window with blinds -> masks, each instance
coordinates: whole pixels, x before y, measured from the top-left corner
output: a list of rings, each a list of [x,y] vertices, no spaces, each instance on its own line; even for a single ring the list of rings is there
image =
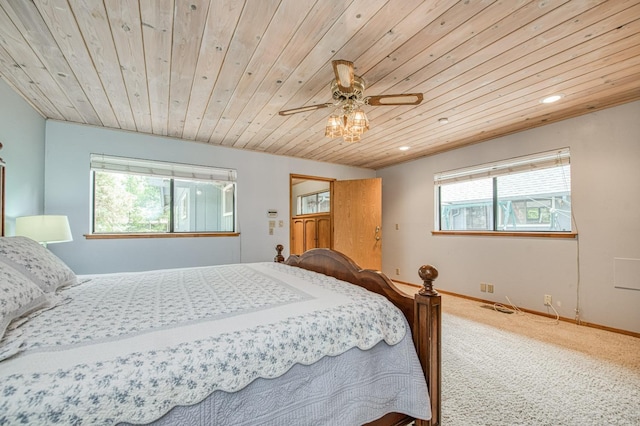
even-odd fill
[[[437,173],[434,177],[435,192],[437,201],[438,213],[436,220],[436,230],[447,231],[565,232],[571,232],[571,193],[570,152],[568,147],[552,151],[466,168]]]
[[[93,193],[92,224],[92,234],[110,233],[198,233],[235,232],[236,222],[236,170],[204,166],[165,162],[92,154],[90,161]]]

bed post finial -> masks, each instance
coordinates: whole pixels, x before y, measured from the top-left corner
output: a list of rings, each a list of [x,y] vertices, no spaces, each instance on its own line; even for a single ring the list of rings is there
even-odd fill
[[[431,265],[422,265],[419,269],[419,275],[423,282],[423,288],[419,290],[419,293],[423,295],[434,296],[439,294],[433,287],[433,282],[438,276],[438,272],[436,268]]]
[[[421,365],[422,365],[429,390],[432,417],[428,421],[416,419],[415,426],[439,426],[441,417],[441,297],[433,287],[433,282],[438,276],[438,270],[431,265],[424,265],[419,268],[419,275],[425,285],[414,297],[414,328],[415,332],[414,339]]]
[[[282,252],[284,248],[282,244],[278,244],[276,247],[277,254],[274,259],[274,262],[283,263],[284,261],[285,260],[283,254],[282,256]]]

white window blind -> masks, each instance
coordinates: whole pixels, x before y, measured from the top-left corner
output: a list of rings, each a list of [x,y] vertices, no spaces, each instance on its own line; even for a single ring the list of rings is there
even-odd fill
[[[231,182],[235,182],[237,178],[237,172],[233,169],[219,168],[215,167],[166,162],[111,156],[100,154],[91,154],[90,163],[91,170],[98,170],[119,173],[135,174],[140,175],[158,177],[166,177],[180,179]]]
[[[534,170],[538,170],[566,165],[570,164],[570,153],[569,148],[561,148],[556,150],[539,153],[507,160],[500,161],[461,169],[439,172],[434,175],[434,184],[437,186],[456,182],[460,182],[492,177]]]

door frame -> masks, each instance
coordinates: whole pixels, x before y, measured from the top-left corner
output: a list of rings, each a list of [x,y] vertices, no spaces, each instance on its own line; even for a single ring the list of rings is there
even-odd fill
[[[289,202],[290,206],[288,219],[289,223],[289,229],[290,233],[289,238],[289,252],[290,254],[293,247],[293,225],[292,220],[295,210],[295,205],[293,199],[293,193],[294,181],[299,180],[306,180],[327,182],[329,183],[330,199],[330,228],[331,226],[330,245],[333,249],[333,212],[334,208],[333,185],[337,178],[331,178],[290,173],[290,181]]]

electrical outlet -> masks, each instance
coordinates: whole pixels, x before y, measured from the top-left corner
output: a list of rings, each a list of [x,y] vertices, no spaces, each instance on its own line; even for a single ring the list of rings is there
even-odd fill
[[[487,284],[487,292],[489,293],[493,293],[494,291],[494,285],[492,284]]]
[[[400,275],[400,269],[398,268],[396,268],[396,275]]]
[[[487,291],[486,286],[487,288],[486,283],[480,283],[480,290],[481,292],[485,292]]]
[[[552,296],[550,295],[544,295],[544,305],[549,306],[553,305],[552,304]]]

